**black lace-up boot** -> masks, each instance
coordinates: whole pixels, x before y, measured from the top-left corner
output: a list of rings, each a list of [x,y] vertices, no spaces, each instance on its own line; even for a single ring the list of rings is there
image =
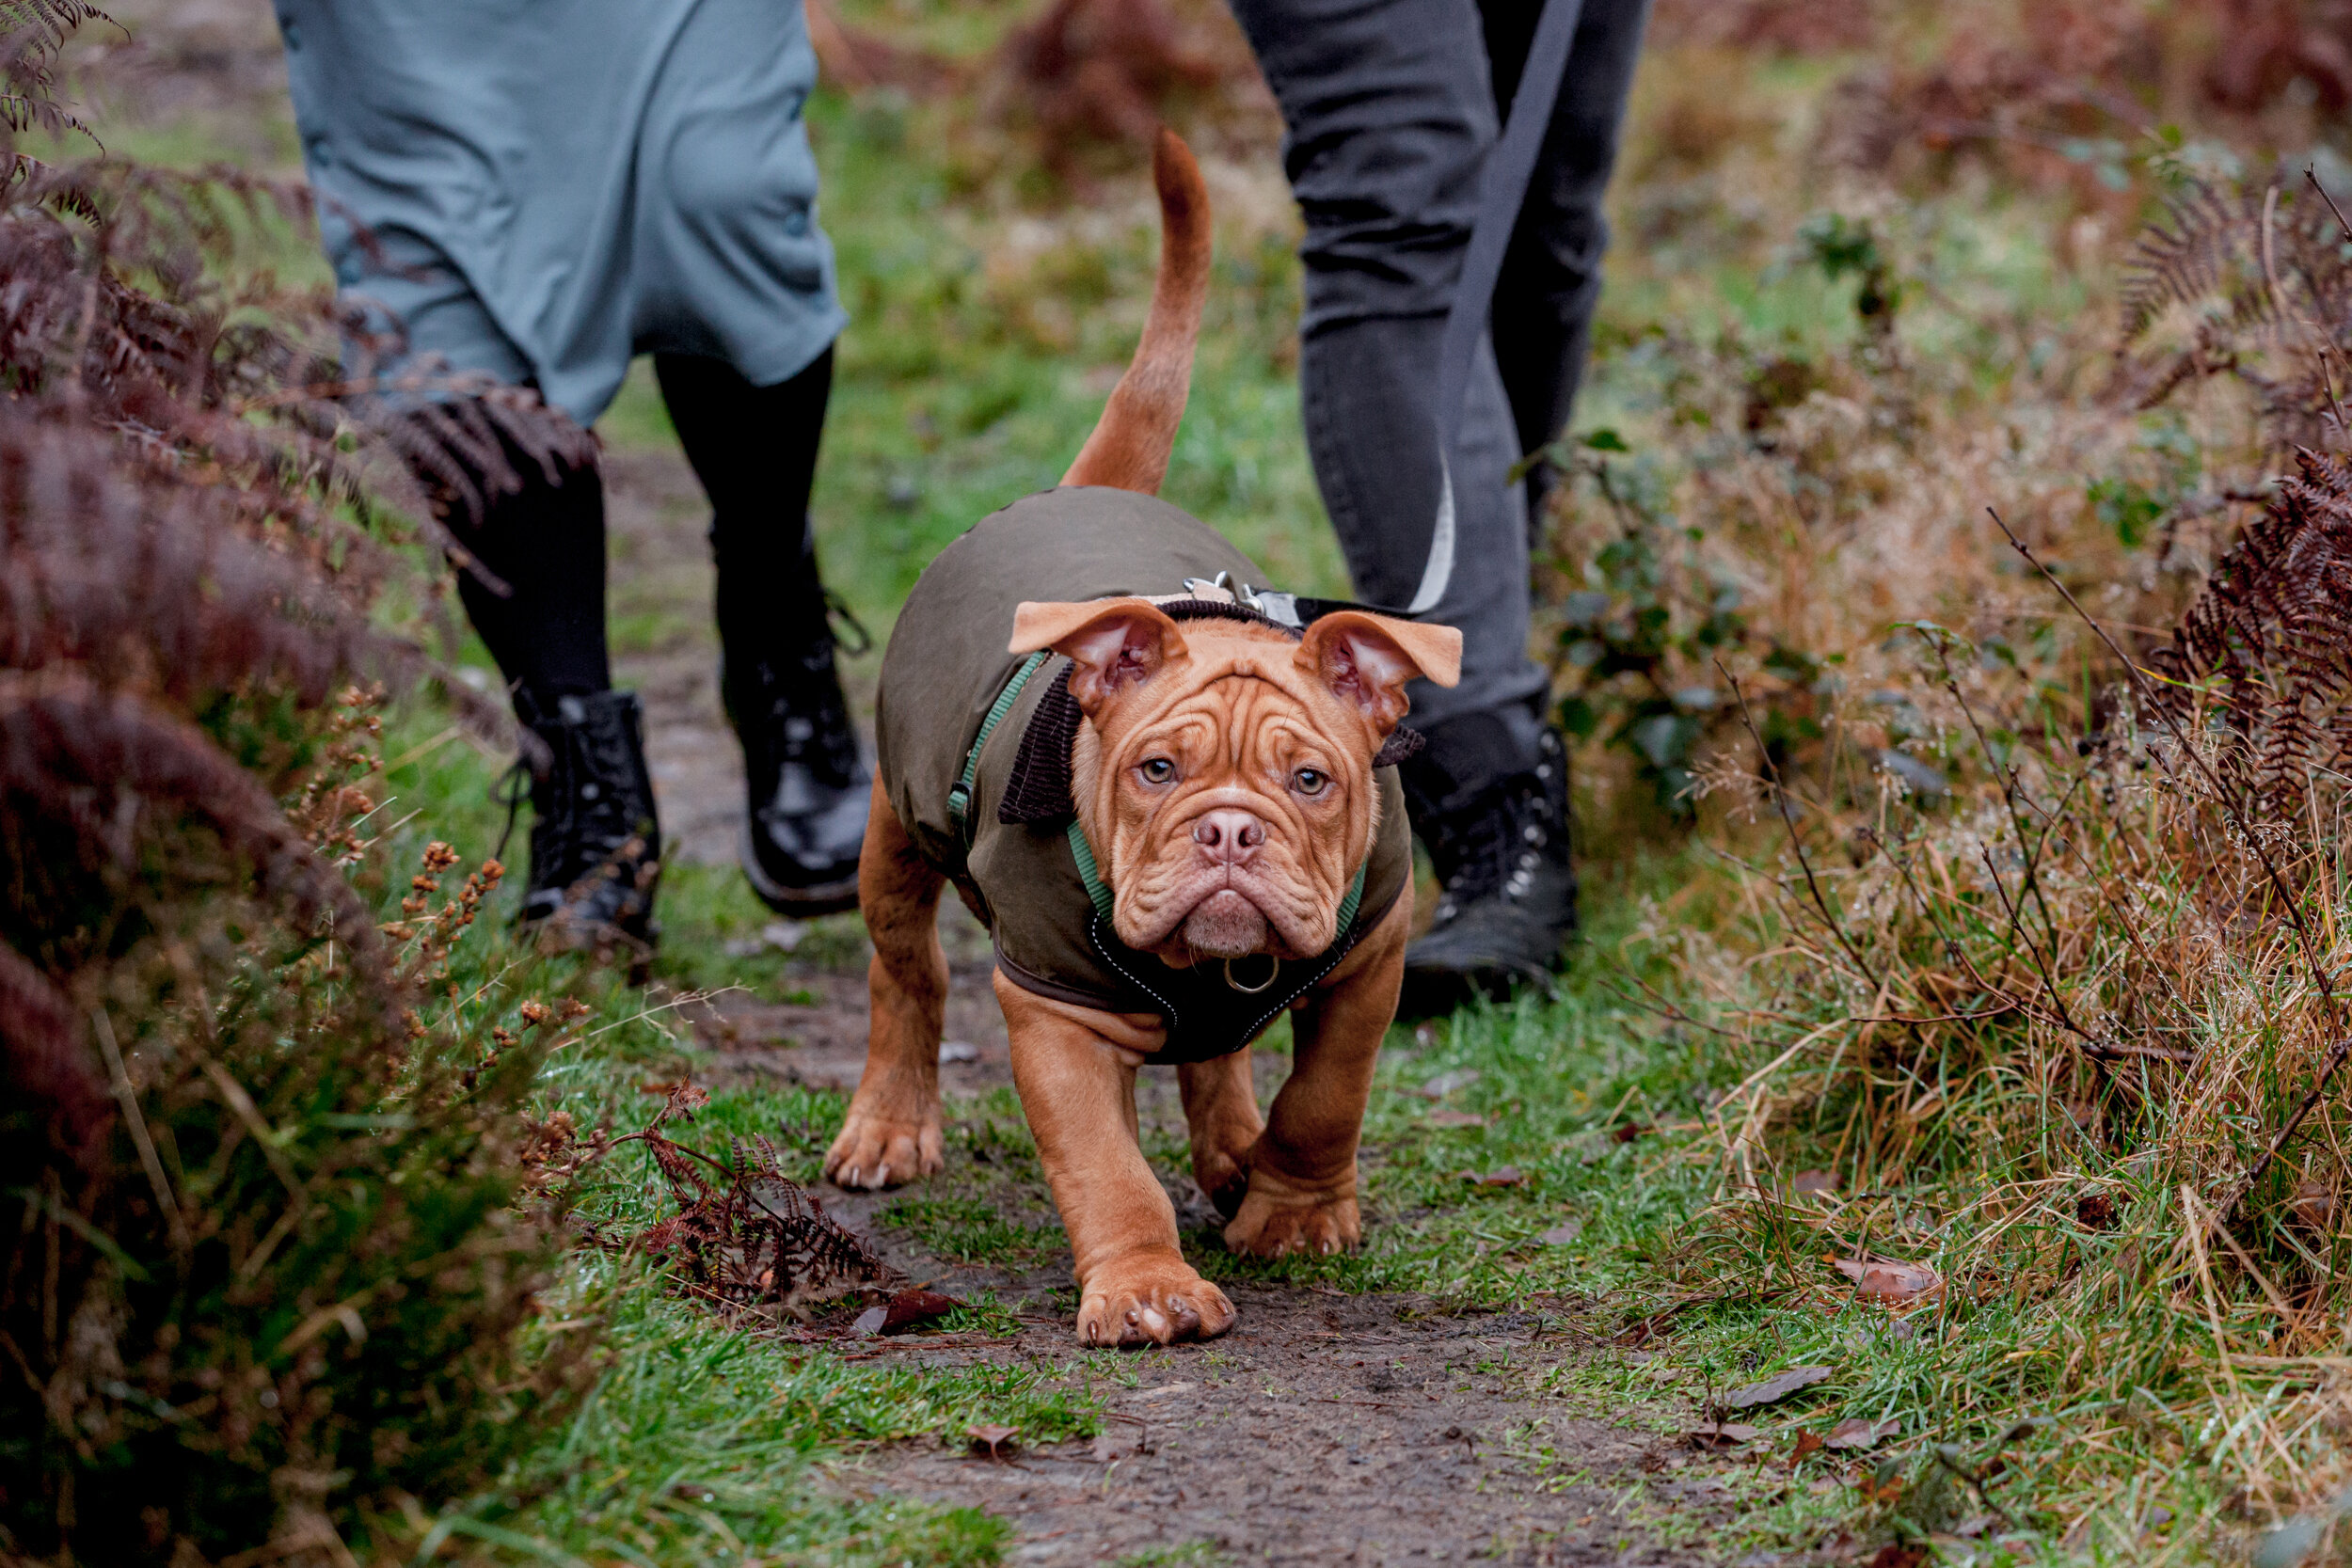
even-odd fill
[[[642,706],[636,693],[612,690],[539,700],[518,689],[516,714],[549,751],[547,768],[531,778],[532,815],[530,874],[519,923],[537,928],[545,940],[565,947],[626,953],[637,964],[649,958],[660,935],[653,915],[662,849],[651,783],[644,753]]]
[[[1518,981],[1546,986],[1577,923],[1577,879],[1570,855],[1565,752],[1557,734],[1547,729],[1539,743],[1539,759],[1534,768],[1467,791],[1442,795],[1443,776],[1407,763],[1404,780],[1416,826],[1428,848],[1442,890],[1430,927],[1407,950],[1401,1013],[1428,1017],[1449,1011],[1476,993],[1501,998]]]
[[[740,849],[741,864],[754,890],[772,910],[794,918],[808,918],[856,907],[858,858],[866,830],[872,783],[840,685],[831,616],[839,607],[829,602],[800,621],[809,634],[798,646],[774,647],[764,657],[729,664],[723,680],[728,711],[743,747],[747,779],[747,809]],[[860,645],[867,646],[862,627],[844,614]]]

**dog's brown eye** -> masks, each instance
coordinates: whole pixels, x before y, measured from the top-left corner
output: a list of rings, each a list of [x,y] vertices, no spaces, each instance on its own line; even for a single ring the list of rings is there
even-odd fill
[[[1329,782],[1327,776],[1316,769],[1311,768],[1301,768],[1295,773],[1292,782],[1294,789],[1301,795],[1311,797],[1322,793]]]
[[[1149,757],[1139,765],[1139,771],[1146,782],[1152,784],[1164,784],[1172,780],[1176,770],[1173,763],[1168,757]]]

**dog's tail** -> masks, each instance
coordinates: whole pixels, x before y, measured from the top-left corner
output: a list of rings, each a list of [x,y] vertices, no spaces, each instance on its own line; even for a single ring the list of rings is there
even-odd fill
[[[1163,481],[1185,402],[1210,270],[1211,221],[1206,190],[1196,160],[1181,137],[1163,127],[1154,149],[1153,174],[1162,211],[1163,233],[1159,268],[1146,326],[1131,364],[1108,398],[1102,418],[1061,482],[1066,486],[1093,485],[1156,494]]]

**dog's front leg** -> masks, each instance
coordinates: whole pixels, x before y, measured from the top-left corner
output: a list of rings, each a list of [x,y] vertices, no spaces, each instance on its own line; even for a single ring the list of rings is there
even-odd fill
[[[1087,1009],[1040,997],[1010,983],[999,973],[993,983],[1009,1026],[1016,1087],[1073,1249],[1081,1295],[1077,1335],[1086,1344],[1133,1346],[1216,1337],[1231,1327],[1236,1315],[1229,1300],[1183,1259],[1173,1208],[1140,1150],[1134,1091],[1141,1053],[1160,1043],[1156,1022]]]
[[[1248,1193],[1223,1235],[1235,1252],[1269,1258],[1292,1252],[1330,1253],[1354,1246],[1361,1240],[1356,1156],[1379,1047],[1397,1006],[1412,910],[1409,888],[1380,924],[1294,1015],[1294,1070],[1275,1099],[1267,1126],[1249,1161]]]
[[[881,1189],[944,1170],[944,1140],[937,1062],[949,974],[937,934],[937,911],[945,878],[921,859],[877,780],[860,858],[860,904],[875,951],[869,968],[869,1036],[866,1061],[843,1127],[827,1154],[823,1174],[845,1188]]]

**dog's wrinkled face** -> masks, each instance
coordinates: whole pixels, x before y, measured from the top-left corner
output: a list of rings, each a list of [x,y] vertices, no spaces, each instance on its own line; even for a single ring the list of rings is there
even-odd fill
[[[1113,926],[1122,942],[1177,964],[1265,954],[1291,959],[1319,954],[1336,938],[1336,914],[1378,827],[1372,758],[1406,710],[1404,686],[1418,675],[1450,686],[1458,678],[1460,633],[1350,610],[1320,618],[1295,641],[1271,626],[1212,618],[1179,626],[1144,598],[1021,605],[1010,651],[1051,648],[1073,659],[1071,690],[1085,715],[1073,776],[1081,822],[1114,895]]]

